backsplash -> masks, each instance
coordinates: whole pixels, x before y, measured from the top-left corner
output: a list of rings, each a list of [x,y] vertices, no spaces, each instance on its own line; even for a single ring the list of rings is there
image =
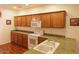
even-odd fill
[[[65,36],[65,30],[66,32],[65,28],[41,28],[39,29],[44,30],[44,33],[50,34],[61,35]],[[16,27],[16,30],[20,30],[29,31],[33,31],[33,32],[37,29],[39,28],[27,27]]]

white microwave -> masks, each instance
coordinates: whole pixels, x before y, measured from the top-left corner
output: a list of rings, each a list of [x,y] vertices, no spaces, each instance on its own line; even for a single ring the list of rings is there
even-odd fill
[[[33,19],[31,22],[31,27],[41,27],[41,21],[36,19]]]

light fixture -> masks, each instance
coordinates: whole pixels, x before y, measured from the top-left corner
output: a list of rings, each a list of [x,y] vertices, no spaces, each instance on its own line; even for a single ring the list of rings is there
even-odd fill
[[[15,7],[14,5],[13,9],[17,9],[16,5]]]
[[[25,6],[28,6],[30,4],[25,4]]]

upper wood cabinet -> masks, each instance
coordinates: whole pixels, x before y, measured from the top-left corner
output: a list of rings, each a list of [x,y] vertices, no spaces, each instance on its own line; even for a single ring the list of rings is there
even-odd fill
[[[32,16],[30,15],[28,15],[27,18],[27,27],[30,27],[31,25]]]
[[[50,23],[52,28],[61,28],[65,27],[65,17],[66,15],[64,11],[63,12],[59,12],[51,13],[50,17],[51,15],[51,19]]]
[[[41,19],[40,19],[42,23],[42,27],[45,28],[50,28],[50,14],[41,14],[40,17],[41,15]]]
[[[16,15],[14,18],[14,26],[18,26],[18,17]]]
[[[22,21],[21,26],[25,27],[26,25],[27,27],[27,16],[20,16],[22,17],[21,20]]]
[[[18,26],[22,26],[22,17],[21,16],[17,16],[18,18]]]
[[[24,26],[31,27],[31,20],[34,18],[41,20],[42,25],[41,23],[42,27],[43,28],[64,28],[65,26],[66,12],[64,11],[57,11],[59,12],[54,12],[46,13],[36,14],[23,16],[15,16],[14,19],[14,25],[17,26],[26,27]]]
[[[50,15],[48,14],[35,14],[37,15],[32,15],[32,19],[35,18],[41,20],[42,29],[43,28],[49,28],[50,26]]]

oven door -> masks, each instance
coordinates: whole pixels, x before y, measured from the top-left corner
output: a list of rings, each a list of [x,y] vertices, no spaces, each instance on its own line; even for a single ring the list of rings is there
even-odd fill
[[[35,47],[38,43],[38,37],[34,36],[28,36],[28,49],[31,49]]]

